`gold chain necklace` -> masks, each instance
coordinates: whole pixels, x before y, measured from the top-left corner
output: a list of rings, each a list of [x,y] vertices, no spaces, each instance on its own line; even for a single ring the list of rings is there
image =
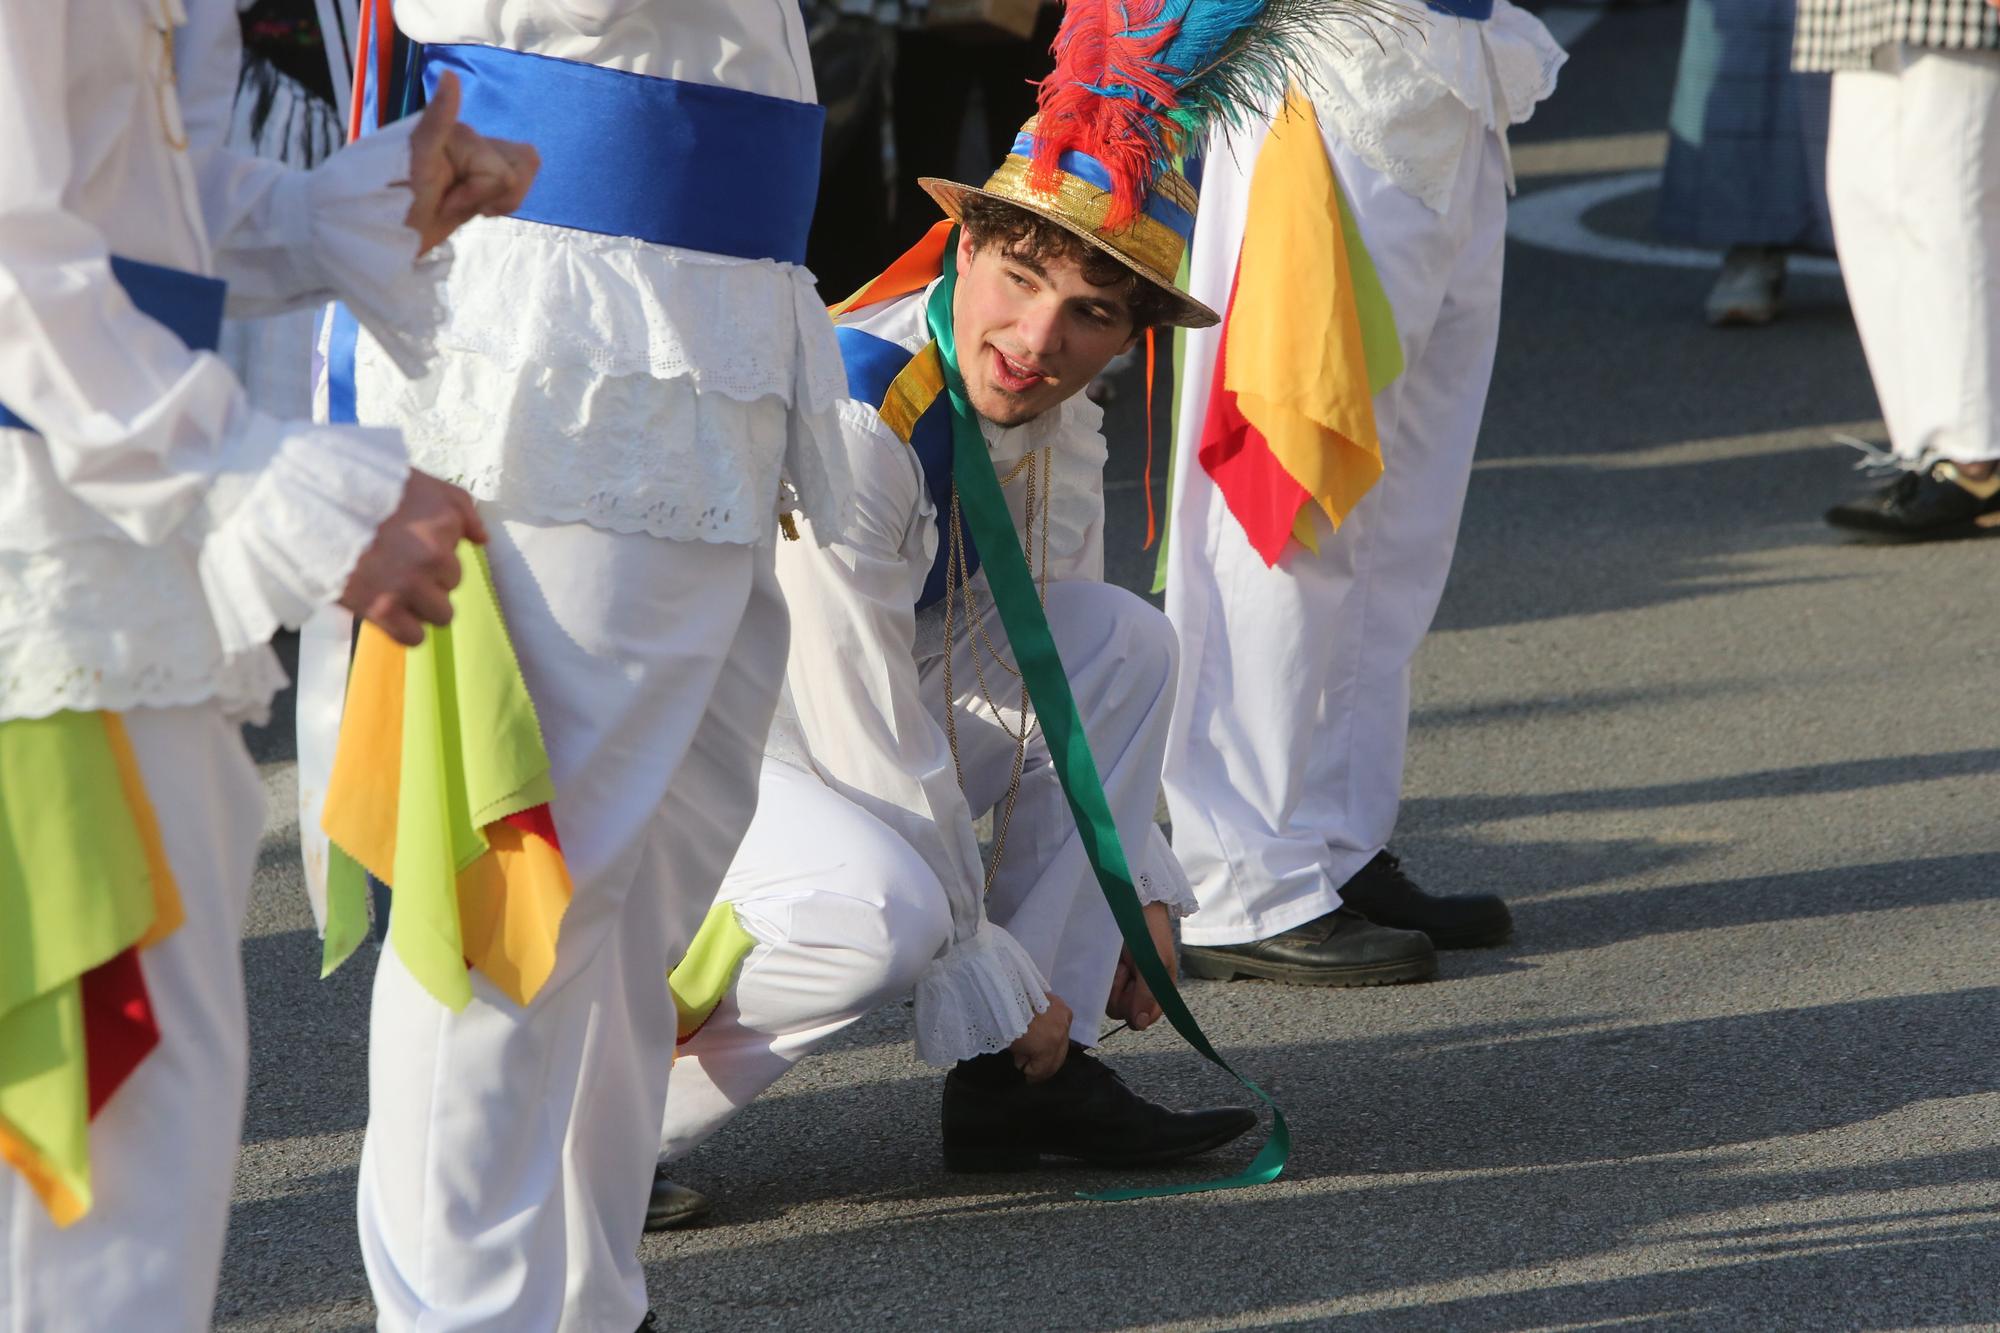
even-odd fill
[[[157,116],[169,146],[175,152],[185,151],[190,144],[183,128],[176,130],[168,99],[175,84],[174,51],[175,47],[174,26],[166,0],[159,0],[160,20],[159,32],[162,39],[160,68],[153,84],[153,92]]]
[[[983,659],[989,654],[1002,669],[1019,679],[1021,672],[1000,655],[988,629],[978,612],[961,531],[959,493],[954,482],[949,515],[945,604],[943,689],[946,697],[945,726],[956,777],[963,792],[965,784],[956,726],[956,693],[951,662],[955,651],[955,606],[962,598],[979,693],[1003,731],[1015,742],[1009,783],[985,871],[983,892],[990,892],[1000,863],[1024,772],[1026,750],[1036,728],[1024,679],[1019,694],[1020,731],[1009,727],[986,679]],[[1042,604],[1046,608],[1049,518],[1052,495],[1052,448],[1046,448],[1027,454],[999,483],[1003,488],[1026,472],[1024,507],[1024,549]],[[1039,560],[1035,549],[1039,518]]]

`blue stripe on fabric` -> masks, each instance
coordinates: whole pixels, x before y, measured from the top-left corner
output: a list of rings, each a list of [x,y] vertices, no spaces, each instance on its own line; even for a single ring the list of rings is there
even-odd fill
[[[463,88],[462,119],[485,134],[530,142],[540,153],[541,169],[517,217],[558,226],[747,259],[802,263],[818,187],[824,109],[814,104],[628,72],[489,46],[433,45],[425,48],[425,89],[431,90],[446,69],[458,73]]]
[[[113,256],[108,257],[111,273],[139,312],[159,323],[193,351],[215,351],[219,341],[227,289],[222,280],[186,270]],[[0,403],[0,428],[34,430],[31,425]]]
[[[1146,215],[1166,226],[1186,241],[1191,239],[1194,227],[1194,216],[1157,190],[1148,190],[1143,209]],[[1096,158],[1077,150],[1067,150],[1060,154],[1057,165],[1063,171],[1084,180],[1101,190],[1110,191],[1115,188],[1110,173]],[[1020,133],[1014,142],[1011,154],[1024,157],[1032,157],[1035,144],[1033,136]]]
[[[355,366],[358,335],[358,320],[344,303],[336,303],[329,308],[330,330],[327,355],[328,393],[328,420],[335,424],[354,424],[358,422]]]
[[[1429,8],[1434,11],[1473,21],[1484,21],[1490,19],[1493,11],[1493,0],[1427,0]]]
[[[920,612],[943,600],[949,590],[947,584],[949,546],[943,527],[950,510],[952,479],[952,454],[951,417],[946,395],[942,395],[920,416],[909,443],[916,455],[935,510],[938,535],[936,554],[915,608]],[[840,327],[835,331],[847,374],[851,397],[879,408],[892,382],[913,359],[911,353],[895,343],[850,327]],[[979,555],[961,514],[959,527],[964,543],[968,577],[979,569]]]

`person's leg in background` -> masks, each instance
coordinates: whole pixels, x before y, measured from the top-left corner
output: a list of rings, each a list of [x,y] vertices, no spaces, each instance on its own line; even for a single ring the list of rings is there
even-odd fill
[[[185,914],[183,925],[139,956],[160,1039],[89,1126],[93,1207],[67,1228],[58,1228],[23,1175],[0,1165],[0,1333],[97,1333],[112,1329],[204,1329],[211,1323],[243,1117],[248,1039],[240,939],[264,811],[261,786],[238,729],[213,706],[132,709],[120,715],[156,817]]]
[[[2000,525],[2000,425],[2000,214],[1989,203],[2000,182],[2000,51],[1957,52],[1890,46],[1877,51],[1874,68],[1834,75],[1833,128],[1827,169],[1837,240],[1854,314],[1896,458],[1908,470],[1888,486],[1828,511],[1827,522],[1875,541],[1920,541],[1974,536]]]

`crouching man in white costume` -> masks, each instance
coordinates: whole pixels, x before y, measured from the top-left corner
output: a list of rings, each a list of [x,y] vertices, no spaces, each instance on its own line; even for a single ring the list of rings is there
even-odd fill
[[[762,801],[703,939],[743,959],[695,958],[708,978],[736,978],[679,1052],[661,1140],[667,1162],[690,1150],[803,1056],[874,1006],[915,988],[916,1050],[930,1063],[953,1066],[944,1094],[943,1153],[950,1170],[1021,1169],[1046,1155],[1111,1167],[1167,1162],[1223,1145],[1255,1123],[1247,1108],[1173,1112],[1137,1097],[1091,1055],[1106,1015],[1147,1027],[1160,1011],[1129,965],[1024,693],[984,575],[955,535],[948,407],[924,372],[934,282],[882,280],[855,297],[839,325],[852,396],[840,405],[843,444],[856,486],[856,522],[840,541],[782,543],[777,570],[794,622],[786,692],[763,773]],[[1165,282],[1077,239],[1090,229],[960,185],[924,182],[957,221],[952,322],[968,394],[1043,595],[1049,621],[1164,963],[1174,967],[1170,919],[1193,905],[1154,818],[1177,653],[1168,621],[1133,593],[1103,583],[1102,411],[1079,391],[1149,326],[1213,318]],[[672,1226],[702,1207],[660,1171],[652,1223]],[[973,818],[993,812],[993,867],[982,864]],[[1019,188],[1026,157],[1013,156],[989,189]],[[941,258],[947,232],[929,239]]]
[[[358,1198],[363,1251],[382,1329],[624,1332],[650,1320],[637,1250],[677,1029],[666,981],[710,907],[757,800],[757,772],[785,667],[787,620],[772,568],[782,468],[824,533],[839,532],[847,499],[833,410],[844,382],[832,328],[801,260],[817,182],[821,123],[798,6],[766,0],[401,0],[395,21],[421,51],[426,81],[457,71],[469,115],[533,138],[548,166],[519,213],[462,234],[436,370],[409,380],[364,337],[356,353],[357,415],[403,426],[418,464],[466,486],[487,521],[492,578],[549,755],[554,818],[572,886],[548,980],[520,1005],[475,971],[470,1004],[455,1013],[420,985],[394,947],[382,951],[373,994],[369,1117]],[[301,720],[339,712],[301,694]]]
[[[448,616],[457,542],[482,530],[465,494],[410,470],[397,433],[282,421],[253,410],[214,348],[224,306],[246,317],[342,297],[412,370],[426,357],[447,251],[419,258],[473,211],[511,208],[533,175],[533,155],[453,126],[449,94],[422,120],[305,173],[187,145],[171,70],[180,5],[71,0],[58,5],[0,5],[0,845],[0,1330],[13,1333],[209,1327],[242,1119],[247,1035],[239,940],[263,816],[258,778],[236,724],[263,715],[283,676],[265,640],[335,598],[406,642]],[[93,1008],[124,960],[126,988],[113,1019]],[[182,56],[235,70],[234,42]],[[101,1090],[105,1057],[123,1054],[118,1085]],[[141,1017],[141,1039],[99,1045]]]
[[[1493,895],[1431,896],[1409,881],[1388,849],[1398,810],[1408,729],[1410,663],[1433,618],[1450,565],[1498,339],[1509,162],[1504,134],[1550,92],[1564,55],[1537,20],[1504,0],[1430,0],[1427,31],[1321,45],[1310,95],[1327,151],[1393,312],[1405,370],[1372,403],[1385,471],[1335,533],[1319,518],[1318,551],[1293,548],[1273,567],[1252,546],[1206,470],[1195,461],[1220,337],[1201,330],[1190,336],[1184,366],[1166,603],[1186,657],[1165,774],[1176,848],[1203,909],[1184,935],[1188,972],[1211,979],[1248,975],[1313,985],[1364,985],[1434,976],[1436,948],[1496,945],[1512,930],[1506,904]],[[1213,304],[1228,299],[1263,127],[1249,145],[1210,147],[1202,188],[1203,224],[1193,247],[1190,288]]]

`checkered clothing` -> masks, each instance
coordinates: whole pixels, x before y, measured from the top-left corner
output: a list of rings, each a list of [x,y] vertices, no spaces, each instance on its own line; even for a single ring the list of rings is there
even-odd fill
[[[1875,48],[1891,42],[1946,49],[2000,48],[2000,13],[1984,0],[1799,0],[1793,58],[1794,68],[1802,72],[1868,68]]]

